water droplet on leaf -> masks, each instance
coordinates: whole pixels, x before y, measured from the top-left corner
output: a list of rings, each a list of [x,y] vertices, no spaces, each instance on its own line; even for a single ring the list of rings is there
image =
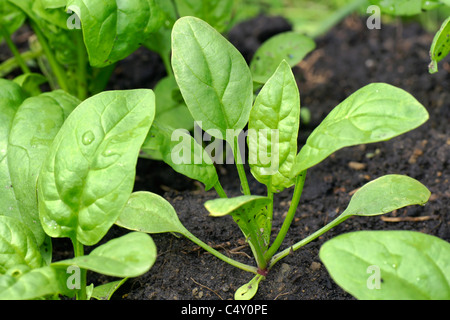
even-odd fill
[[[95,139],[95,137],[92,131],[87,131],[87,132],[83,134],[82,139],[82,143],[87,146],[88,145],[90,145]]]

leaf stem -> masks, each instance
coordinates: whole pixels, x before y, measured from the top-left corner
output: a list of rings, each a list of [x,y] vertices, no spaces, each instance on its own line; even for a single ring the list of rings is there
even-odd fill
[[[229,264],[242,270],[256,274],[257,274],[258,269],[256,267],[244,264],[228,257],[219,252],[205,243],[201,240],[199,239],[186,229],[184,227],[184,229],[182,234],[191,241],[195,243],[213,255],[225,262]]]
[[[56,59],[42,31],[39,27],[34,21],[30,21],[30,24],[36,35],[41,45],[45,55],[50,63],[52,70],[58,80],[58,83],[61,88],[62,89],[70,94],[69,86],[67,82],[67,78],[65,72],[63,68]]]
[[[87,300],[86,287],[86,279],[87,273],[86,269],[80,268],[80,288],[77,292],[76,295],[76,299],[79,300]],[[84,256],[84,248],[83,244],[78,241],[74,239],[72,239],[72,243],[74,248],[74,255],[75,257],[79,257]]]
[[[238,137],[235,137],[235,140],[233,144],[235,162],[240,180],[244,195],[251,195],[250,189],[249,186],[244,167],[238,141]]]
[[[81,101],[85,100],[88,96],[87,83],[87,54],[83,40],[83,36],[81,31],[75,31],[76,33],[75,42],[76,40],[77,54],[77,67],[78,93],[78,97]]]
[[[293,196],[290,207],[282,226],[276,238],[271,246],[268,250],[265,255],[266,260],[270,260],[277,251],[281,245],[291,225],[293,219],[295,215],[299,202],[303,189],[306,176],[306,170],[298,175],[296,179],[295,187]]]
[[[28,67],[22,57],[18,49],[12,40],[9,33],[5,27],[0,26],[0,33],[3,37],[5,41],[15,58],[23,73],[31,73],[30,69]]]

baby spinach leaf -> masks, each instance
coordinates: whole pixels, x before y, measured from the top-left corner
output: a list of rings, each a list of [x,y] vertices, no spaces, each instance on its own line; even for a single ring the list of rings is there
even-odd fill
[[[284,60],[292,67],[296,65],[310,52],[315,49],[315,42],[310,38],[295,32],[285,32],[272,37],[261,45],[255,53],[250,63],[250,69],[252,73],[253,81],[258,83],[263,84],[271,77],[278,67],[280,63]]]
[[[22,88],[28,95],[33,96],[41,94],[39,86],[44,83],[48,82],[47,78],[42,75],[43,74],[35,73],[27,73],[19,76],[14,79],[14,83],[15,82],[21,86]]]
[[[184,102],[183,98],[173,75],[160,80],[154,89],[156,100],[156,112],[155,119],[158,123],[178,129],[184,129],[191,131],[194,127],[194,121],[189,110]]]
[[[295,179],[291,178],[290,173],[297,154],[297,139],[299,127],[300,111],[300,100],[298,88],[290,67],[287,62],[283,61],[274,74],[265,85],[257,97],[254,106],[251,111],[248,127],[249,162],[252,174],[258,181],[271,187],[273,192],[278,192],[293,185]]]
[[[94,245],[102,238],[117,219],[126,203],[134,185],[135,168],[139,151],[153,121],[155,109],[155,98],[152,90],[139,89],[135,90],[103,92],[82,102],[68,118],[57,135],[42,167],[38,183],[38,188],[40,219],[46,233],[53,237],[69,237],[87,245]]]
[[[386,175],[368,183],[359,189],[353,196],[348,206],[342,215],[349,215],[372,216],[390,212],[403,207],[411,205],[424,205],[428,200],[431,194],[429,190],[421,183],[410,177],[402,175]]]
[[[126,57],[140,47],[140,46],[149,33],[157,30],[161,25],[163,16],[159,8],[154,0],[120,0],[110,1],[94,0],[90,1],[78,0],[68,0],[68,8],[77,14],[81,21],[85,44],[88,52],[90,62],[93,67],[104,67],[120,60]]]
[[[160,196],[149,192],[134,192],[131,195],[127,203],[116,222],[116,224],[127,229],[132,230],[149,233],[150,234],[172,232],[176,232],[185,235],[185,228],[179,220],[175,210],[169,202]]]
[[[179,13],[181,17],[186,16],[194,16],[206,22],[219,32],[224,32],[229,25],[232,17],[232,11],[234,0],[175,0],[177,7]]]
[[[79,100],[67,93],[61,90],[57,90],[26,99],[19,108],[14,118],[10,132],[7,153],[11,183],[15,196],[18,200],[17,204],[17,208],[20,212],[23,223],[29,227],[33,232],[39,246],[43,243],[45,234],[39,221],[38,205],[37,201],[36,188],[39,173],[44,160],[56,135],[66,119],[80,102]]]
[[[13,34],[16,30],[20,28],[25,21],[26,17],[23,11],[22,11],[12,3],[4,0],[0,2],[0,25],[2,28],[6,28],[8,34]],[[0,34],[0,41],[2,40],[2,36]]]
[[[385,141],[416,128],[428,120],[429,116],[427,110],[411,95],[403,90],[385,83],[375,83],[365,86],[354,93],[331,111],[318,127],[311,134],[297,156],[291,175],[294,177],[303,171],[317,164],[336,151],[344,147],[374,142]]]
[[[440,29],[436,34],[433,41],[430,51],[431,62],[429,68],[429,73],[436,73],[438,70],[438,63],[446,57],[450,52],[450,16],[443,23]]]
[[[187,130],[176,130],[176,136],[173,136],[174,130],[170,127],[164,126],[155,122],[152,127],[148,136],[142,148],[143,152],[159,155],[162,160],[173,168],[175,171],[204,184],[206,190],[213,188],[218,181],[218,176],[214,165],[209,155],[197,141],[191,136]]]
[[[267,249],[270,240],[271,224],[270,218],[267,215],[266,206],[272,201],[270,198],[258,196],[241,196],[233,198],[225,198],[210,200],[205,203],[205,208],[209,211],[211,216],[216,217],[231,215],[242,231],[251,246],[252,250],[258,250],[258,246],[262,250]],[[255,253],[255,257],[258,259],[259,253]]]
[[[95,286],[93,291],[92,294],[92,298],[94,298],[98,300],[110,300],[112,296],[120,287],[121,285],[125,283],[128,278],[123,278],[123,279],[115,281],[110,282],[102,285],[96,286]]]
[[[151,237],[145,233],[137,232],[131,232],[121,237],[116,238],[94,249],[89,255],[61,261],[51,264],[54,266],[74,266],[110,276],[119,277],[135,277],[141,275],[149,270],[156,260],[156,247]]]
[[[41,255],[35,238],[31,231],[18,219],[6,216],[0,216],[0,276],[6,274],[10,274],[17,276],[29,270],[43,266],[44,262]]]
[[[185,17],[178,20],[173,27],[172,38],[172,64],[176,80],[187,105],[194,119],[199,122],[204,130],[215,129],[220,130],[220,135],[214,136],[220,139],[224,139],[227,129],[242,130],[247,123],[253,99],[252,79],[247,63],[234,46],[208,24],[194,17]]]
[[[40,268],[34,269],[19,276],[5,275],[0,276],[0,300],[29,300],[41,298],[47,296],[58,294],[63,294],[68,297],[71,297],[75,294],[76,290],[69,289],[67,285],[67,279],[68,275],[65,268],[50,266],[46,266]]]
[[[335,282],[345,290],[359,299],[392,300],[446,300],[450,299],[450,243],[433,236],[413,231],[360,231],[341,235],[325,243],[320,250],[320,257]]]

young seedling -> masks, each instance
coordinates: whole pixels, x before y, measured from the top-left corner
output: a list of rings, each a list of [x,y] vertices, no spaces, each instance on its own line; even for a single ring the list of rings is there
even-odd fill
[[[254,101],[253,96],[253,80],[251,72],[240,53],[223,37],[204,21],[193,17],[185,17],[178,20],[174,26],[172,36],[172,64],[175,77],[185,101],[192,115],[204,131],[217,140],[225,140],[232,148],[244,196],[228,198],[217,178],[211,157],[197,158],[208,150],[208,146],[204,149],[188,135],[182,137],[175,131],[170,143],[167,130],[166,136],[154,133],[166,158],[171,155],[170,163],[183,162],[176,170],[205,183],[206,189],[215,188],[221,198],[205,202],[205,208],[215,217],[231,215],[248,242],[256,260],[256,266],[250,266],[233,260],[206,245],[186,230],[178,219],[174,210],[164,201],[166,209],[156,210],[150,208],[155,201],[145,194],[134,194],[130,200],[134,205],[120,216],[118,224],[126,228],[150,233],[175,232],[182,234],[219,258],[243,270],[254,273],[255,278],[235,292],[235,299],[249,299],[253,297],[261,280],[265,278],[277,262],[352,216],[371,216],[383,214],[410,205],[424,205],[431,194],[426,187],[412,178],[400,175],[389,175],[381,177],[361,187],[353,196],[347,209],[336,219],[308,237],[279,252],[297,210],[303,189],[307,171],[341,148],[387,140],[414,129],[428,120],[428,113],[418,101],[404,90],[382,83],[370,84],[354,93],[334,109],[310,135],[305,144],[297,154],[297,136],[299,128],[300,100],[298,88],[289,64],[283,61],[264,85]],[[276,194],[294,185],[294,189],[290,207],[279,233],[272,237],[272,222],[274,218],[273,198]],[[243,166],[244,159],[239,143],[239,133],[248,125],[248,162],[253,176],[267,188],[267,195],[252,195]],[[212,180],[204,179],[205,168],[210,169]]]
[[[154,93],[150,90],[113,91],[102,93],[82,102],[61,90],[29,97],[19,85],[11,81],[0,79],[0,183],[2,187],[0,221],[0,299],[31,299],[56,297],[60,294],[81,299],[92,297],[107,298],[124,280],[117,281],[94,290],[86,285],[86,270],[122,278],[135,277],[148,271],[156,259],[156,249],[153,241],[147,234],[132,232],[97,247],[85,256],[83,247],[97,245],[114,223],[127,203],[134,184],[135,167],[140,149],[154,118]],[[74,258],[60,261],[52,261],[52,238],[70,237],[74,248]]]

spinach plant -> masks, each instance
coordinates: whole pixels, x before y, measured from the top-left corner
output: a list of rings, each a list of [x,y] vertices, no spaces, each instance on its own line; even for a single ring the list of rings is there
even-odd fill
[[[182,225],[173,209],[159,210],[154,204],[162,201],[144,192],[131,195],[130,204],[118,219],[117,224],[123,227],[148,233],[171,232],[180,233],[217,257],[238,268],[255,274],[254,278],[235,292],[235,299],[249,299],[253,297],[261,280],[265,278],[277,262],[352,216],[375,216],[410,205],[425,205],[430,195],[428,189],[415,179],[401,175],[386,175],[364,185],[353,196],[346,210],[334,220],[308,237],[283,250],[279,250],[294,218],[304,186],[307,171],[341,148],[387,140],[417,128],[428,119],[428,111],[412,96],[403,90],[384,83],[374,83],[366,86],[351,95],[334,109],[310,135],[305,145],[297,153],[297,136],[299,128],[300,97],[297,85],[289,64],[283,60],[265,83],[257,97],[253,100],[253,77],[250,69],[241,55],[224,37],[204,21],[194,17],[183,17],[175,23],[172,34],[172,64],[175,78],[192,116],[206,133],[216,140],[204,148],[188,132],[175,130],[169,140],[170,129],[160,125],[159,130],[165,132],[164,136],[155,134],[154,139],[160,153],[175,170],[205,184],[205,190],[215,188],[220,198],[205,202],[205,207],[213,217],[231,215],[243,233],[255,257],[256,266],[248,265],[232,259],[218,252],[197,238]],[[212,149],[217,148],[216,141],[225,141],[230,145],[241,183],[242,196],[228,198],[219,181],[212,159]],[[272,224],[274,217],[273,199],[280,191],[295,186],[289,210],[277,235],[272,235]],[[258,181],[266,186],[267,195],[252,195],[244,167],[243,149],[239,144],[239,136],[246,126],[248,130],[248,162],[252,174]],[[370,240],[360,244],[370,249]]]
[[[107,298],[125,280],[119,280],[94,289],[86,284],[86,274],[88,270],[115,277],[125,278],[138,276],[148,271],[156,259],[156,250],[154,242],[146,233],[132,232],[101,245],[98,244],[116,220],[127,203],[133,188],[137,158],[142,144],[154,119],[155,109],[154,93],[150,90],[111,91],[96,95],[82,102],[61,89],[31,97],[16,82],[0,79],[0,183],[2,187],[0,219],[0,299],[23,299],[54,298],[60,294],[85,299],[90,297]],[[69,238],[73,243],[74,256],[71,260],[52,261],[52,238]],[[84,254],[84,247],[99,245],[88,254]]]

